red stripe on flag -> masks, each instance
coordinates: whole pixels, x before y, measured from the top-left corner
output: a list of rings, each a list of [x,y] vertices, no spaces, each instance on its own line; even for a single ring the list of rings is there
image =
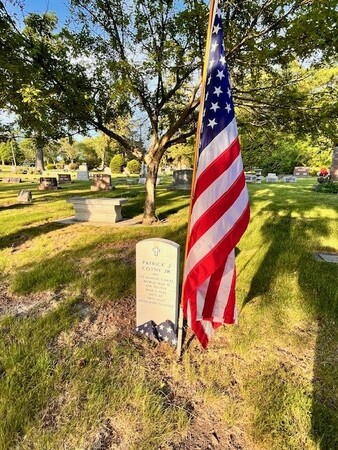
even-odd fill
[[[241,173],[228,191],[224,192],[210,208],[204,212],[204,214],[198,219],[194,225],[190,235],[188,246],[188,252],[203,234],[210,228],[224,215],[237,199],[240,194],[245,186],[245,178],[243,173]]]
[[[228,300],[224,313],[224,323],[231,324],[235,323],[234,312],[235,314],[235,302],[236,304],[235,297],[236,277],[236,267],[234,267],[232,282],[228,298]]]
[[[213,310],[215,302],[222,279],[223,274],[225,269],[226,261],[225,259],[224,264],[221,264],[219,268],[212,275],[209,282],[207,292],[205,297],[205,301],[202,315],[205,320],[212,320],[213,316]]]
[[[215,160],[211,162],[205,170],[201,173],[196,181],[196,183],[192,205],[193,205],[201,194],[223,173],[228,169],[240,153],[239,139],[237,137],[228,148],[223,151]]]
[[[231,250],[235,248],[246,228],[249,221],[250,213],[249,205],[248,204],[242,214],[229,232],[223,236],[223,237],[212,250],[199,261],[187,275],[184,286],[184,299],[188,299],[193,292],[208,278],[217,270],[220,262],[227,258]]]

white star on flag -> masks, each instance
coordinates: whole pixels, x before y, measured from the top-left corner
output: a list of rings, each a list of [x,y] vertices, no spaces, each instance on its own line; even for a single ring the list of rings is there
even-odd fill
[[[213,94],[217,95],[218,96],[222,93],[224,92],[221,90],[221,87],[215,87],[215,90]]]
[[[225,109],[226,109],[229,114],[231,110],[231,108],[230,104],[227,103],[225,107]]]
[[[209,64],[209,68],[212,68],[213,64],[214,66],[215,60],[213,59],[211,60],[210,60]]]
[[[209,108],[215,112],[221,107],[218,106],[218,102],[214,103],[210,103],[213,105]]]
[[[213,34],[216,33],[214,34],[218,34],[218,32],[219,32],[221,28],[219,24],[217,24],[217,25],[213,27]]]
[[[231,92],[230,88],[228,88],[227,93],[230,98],[231,98],[232,95]]]
[[[215,119],[211,119],[213,120],[209,120],[208,126],[210,126],[213,130],[213,127],[217,125],[217,121],[216,123]]]
[[[223,54],[219,59],[220,63],[222,63],[224,66],[225,62],[225,57]]]
[[[217,72],[216,78],[217,77],[221,80],[225,77],[224,72],[223,70],[217,70],[218,74]]]
[[[213,53],[216,49],[218,45],[217,41],[216,43],[215,41],[211,46],[211,50]]]

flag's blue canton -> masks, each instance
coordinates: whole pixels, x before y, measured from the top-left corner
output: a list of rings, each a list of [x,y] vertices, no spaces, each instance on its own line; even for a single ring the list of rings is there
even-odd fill
[[[225,53],[223,37],[222,19],[220,10],[217,10],[212,29],[210,51],[208,65],[203,113],[200,142],[200,154],[204,149],[234,118],[234,109],[230,86],[227,66],[225,60]]]
[[[152,340],[156,342],[158,342],[159,341],[157,332],[156,325],[153,321],[149,321],[139,326],[135,330],[137,334],[147,337]]]
[[[158,343],[160,341],[164,341],[174,346],[178,345],[177,344],[177,336],[174,324],[169,320],[167,320],[158,325],[152,320],[138,326],[135,330],[138,335],[144,336]]]
[[[176,346],[177,344],[177,338],[174,325],[170,320],[166,320],[166,321],[157,326],[157,330],[159,338],[166,342],[170,343],[171,345]]]

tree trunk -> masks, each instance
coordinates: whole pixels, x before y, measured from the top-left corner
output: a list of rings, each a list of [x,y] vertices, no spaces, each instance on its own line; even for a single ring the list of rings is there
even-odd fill
[[[36,169],[39,171],[43,171],[44,169],[44,162],[43,151],[43,147],[39,145],[37,145],[36,150]]]
[[[157,221],[158,219],[156,215],[155,208],[156,183],[159,166],[159,161],[152,159],[147,165],[146,186],[145,203],[144,208],[143,223],[147,224],[151,224]]]

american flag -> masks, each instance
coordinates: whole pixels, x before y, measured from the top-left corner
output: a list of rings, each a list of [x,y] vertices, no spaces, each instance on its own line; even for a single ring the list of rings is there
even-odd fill
[[[209,35],[210,46],[206,53],[207,58],[204,95],[201,104],[202,119],[200,123],[199,148],[196,163],[197,167],[192,197],[183,286],[182,306],[184,315],[188,320],[188,324],[205,349],[213,333],[223,323],[232,324],[237,322],[235,299],[236,272],[235,267],[235,247],[248,225],[250,214],[248,198],[239,143],[237,128],[225,54],[221,14],[216,0]]]

